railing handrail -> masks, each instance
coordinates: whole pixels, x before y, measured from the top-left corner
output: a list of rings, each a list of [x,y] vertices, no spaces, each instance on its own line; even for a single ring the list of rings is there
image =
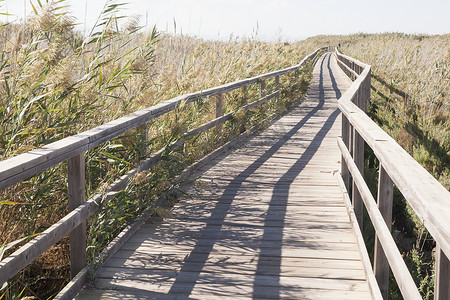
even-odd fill
[[[450,256],[450,193],[427,171],[392,138],[384,131],[360,108],[356,100],[360,96],[362,86],[370,82],[370,66],[340,53],[336,48],[336,54],[339,64],[345,73],[351,78],[354,72],[358,75],[351,86],[338,101],[338,106],[349,125],[350,138],[347,137],[347,143],[343,140],[339,143],[343,153],[349,151],[347,158],[351,157],[349,152],[355,152],[355,140],[361,137],[374,152],[380,163],[380,167],[385,171],[393,183],[390,191],[392,196],[393,184],[395,184],[433,237],[436,241],[439,249],[444,253],[443,260]],[[403,295],[409,299],[413,299],[418,295],[408,294],[407,288],[398,282]],[[441,289],[443,284],[449,285],[441,277],[442,282],[436,281],[436,289]],[[343,159],[343,169],[345,173],[348,163],[354,164]],[[354,181],[360,174],[355,175],[356,166],[352,172]],[[363,203],[369,203],[370,199],[366,196]],[[391,220],[391,216],[383,216],[385,220]],[[388,261],[394,272],[393,261]],[[445,295],[441,294],[439,299],[445,299]],[[369,101],[367,94],[363,101]],[[352,153],[354,161],[356,153]],[[359,185],[357,192],[361,192]],[[347,72],[349,68],[353,72]],[[360,182],[354,182],[362,186]],[[384,252],[389,251],[383,248]],[[438,265],[444,262],[437,262]],[[343,137],[345,131],[343,127]],[[358,173],[362,173],[360,168]]]
[[[256,83],[261,83],[261,88],[265,87],[265,80],[274,77],[278,90],[242,107],[246,110],[263,103],[280,95],[279,80],[278,76],[300,69],[309,59],[314,59],[319,52],[329,47],[322,47],[307,56],[297,65],[280,70],[271,72],[200,91],[176,97],[164,102],[128,115],[92,129],[63,139],[42,147],[0,162],[0,190],[4,189],[64,161],[71,161],[72,168],[84,169],[84,155],[86,151],[140,126],[181,106],[199,99],[216,95],[220,98],[223,93]],[[154,165],[160,158],[164,148],[152,156],[141,162],[139,166],[130,171],[112,184],[106,194],[98,194],[84,203],[84,178],[79,173],[72,176],[78,177],[69,181],[69,207],[71,201],[70,186],[81,189],[83,195],[72,195],[78,202],[69,213],[56,223],[0,262],[0,286],[8,280],[63,237],[83,225],[86,219],[98,209],[98,202],[107,202],[115,196],[117,190],[124,188],[131,176]],[[223,123],[230,118],[232,113],[223,116],[220,99],[220,114],[213,120],[185,134],[189,137],[193,136]],[[79,272],[80,267],[76,272],[72,272],[72,277]],[[69,166],[68,179],[71,177],[71,171]],[[183,144],[176,142],[175,147]]]

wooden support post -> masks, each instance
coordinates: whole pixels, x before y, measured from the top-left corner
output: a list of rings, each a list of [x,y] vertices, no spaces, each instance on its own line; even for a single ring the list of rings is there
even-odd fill
[[[366,81],[364,81],[361,86],[359,90],[359,100],[358,107],[365,112],[366,92],[365,87],[364,89],[365,82]]]
[[[394,184],[382,165],[380,165],[378,188],[378,207],[389,230],[391,229],[392,218],[393,196]],[[377,235],[376,234],[374,252],[374,273],[378,283],[383,299],[388,299],[389,270],[389,264]]]
[[[436,251],[436,263],[435,280],[434,299],[439,300],[450,299],[450,263],[449,259],[445,254],[440,248],[437,244]]]
[[[248,86],[244,86],[240,89],[242,89],[243,97],[243,105],[247,105],[248,103]]]
[[[216,114],[216,118],[223,116],[223,94],[218,94],[216,100],[216,108],[215,106]]]
[[[266,95],[266,83],[265,79],[261,79],[260,81],[261,97],[267,96]]]
[[[68,206],[69,212],[75,209],[85,202],[85,157],[84,152],[69,159],[68,160]],[[69,238],[70,242],[71,279],[73,278],[86,266],[86,221],[84,221],[71,232]]]
[[[348,149],[352,157],[353,157],[354,147],[354,131],[353,127],[351,123],[349,123],[348,130],[349,142]],[[350,196],[352,195],[353,182],[352,175],[353,174],[349,173],[349,187],[348,191]]]
[[[353,127],[353,159],[360,172],[363,177],[364,175],[364,140],[357,131]],[[363,225],[363,203],[362,198],[354,181],[352,185],[353,186],[352,191],[352,200],[354,211],[360,227],[362,231]]]
[[[137,142],[142,144],[143,150],[142,149],[142,154],[145,158],[149,153],[148,148],[148,143],[149,139],[148,135],[149,133],[149,129],[147,123],[144,123],[137,128],[138,135],[138,140]]]
[[[341,132],[342,138],[345,145],[346,145],[347,149],[350,149],[349,144],[350,146],[350,137],[349,122],[347,118],[344,114],[341,114],[342,118],[341,127],[342,125]],[[342,154],[341,159],[341,175],[343,179],[346,188],[348,192],[350,189],[350,175],[348,167],[344,159],[344,157]]]
[[[363,85],[364,95],[363,101],[361,109],[365,112],[367,113],[367,107],[370,100],[371,88],[371,73],[369,69],[369,73]]]
[[[216,104],[215,108],[216,112],[216,118],[223,116],[223,94],[218,94],[216,100]],[[217,134],[220,136],[222,132],[222,125],[218,125],[220,126],[217,126]]]
[[[278,93],[275,98],[276,102],[278,102],[280,97],[280,89],[279,76],[275,76],[275,90],[279,92]]]

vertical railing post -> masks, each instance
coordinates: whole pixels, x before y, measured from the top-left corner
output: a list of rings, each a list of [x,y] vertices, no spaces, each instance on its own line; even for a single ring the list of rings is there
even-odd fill
[[[380,165],[378,185],[378,207],[388,228],[391,229],[392,218],[393,196],[394,184],[382,165]],[[388,299],[389,269],[389,264],[379,240],[376,234],[375,238],[374,257],[374,273],[380,289],[383,299]]]
[[[216,118],[223,116],[223,94],[221,93],[222,94],[218,94],[216,98],[216,103],[215,108],[216,114]],[[222,126],[217,126],[217,134],[220,135],[221,135],[222,131]]]
[[[85,155],[84,152],[68,159],[68,206],[69,212],[72,211],[85,202]],[[86,222],[85,220],[71,232],[69,237],[70,245],[71,278],[75,277],[84,267],[86,264]]]
[[[343,141],[347,148],[348,149],[350,149],[350,129],[349,122],[346,116],[342,113],[342,121],[341,134]],[[344,157],[342,154],[341,159],[341,175],[344,182],[344,184],[348,192],[350,189],[350,173],[347,165],[344,159]]]
[[[354,127],[353,130],[353,137],[352,135],[353,143],[353,159],[360,172],[363,177],[364,175],[364,140],[360,135]],[[363,225],[363,201],[355,182],[352,182],[352,202],[356,218],[361,229]]]
[[[142,154],[145,158],[149,153],[148,148],[148,143],[149,139],[148,135],[149,133],[149,129],[147,123],[144,123],[137,128],[138,134],[138,140],[137,142],[142,144],[143,148],[142,150]]]
[[[243,97],[243,101],[244,105],[247,105],[248,103],[248,86],[244,86],[240,89],[242,89]]]
[[[260,85],[261,93],[261,97],[265,97],[266,95],[266,83],[265,79],[260,79]]]
[[[218,118],[222,116],[223,114],[223,94],[219,94],[218,96],[217,94],[216,103],[215,109],[216,111],[216,118]]]
[[[364,97],[361,109],[365,112],[367,112],[367,107],[370,100],[371,88],[371,69],[370,67],[366,67],[370,69],[369,70],[368,74],[363,84],[364,96]]]
[[[276,102],[280,101],[279,100],[280,94],[280,89],[279,76],[275,76],[275,89],[277,92],[277,94],[275,98]]]
[[[435,282],[434,299],[439,300],[450,299],[450,263],[449,259],[437,244],[436,251],[436,261]]]

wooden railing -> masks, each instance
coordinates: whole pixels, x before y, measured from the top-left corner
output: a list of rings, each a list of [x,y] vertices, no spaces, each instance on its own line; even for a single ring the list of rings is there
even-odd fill
[[[201,91],[177,97],[162,103],[126,116],[82,133],[66,138],[43,147],[0,162],[0,189],[4,189],[33,176],[42,171],[66,161],[68,168],[67,172],[69,213],[56,223],[0,262],[0,286],[28,265],[40,255],[65,236],[70,234],[70,248],[71,276],[75,277],[86,265],[86,219],[91,216],[98,210],[100,202],[106,203],[125,187],[134,174],[150,168],[160,159],[164,151],[164,148],[140,163],[140,165],[127,173],[111,185],[108,192],[95,195],[92,199],[85,200],[85,155],[86,151],[121,135],[133,129],[140,127],[145,130],[147,122],[174,110],[181,105],[185,105],[201,98],[215,96],[216,102],[216,119],[184,134],[183,138],[170,147],[180,146],[188,139],[219,125],[230,119],[236,112],[223,115],[223,94],[239,88],[244,88],[252,84],[260,84],[261,90],[261,99],[245,105],[239,110],[247,110],[265,103],[270,99],[280,96],[279,77],[284,74],[298,71],[307,61],[314,60],[320,51],[326,48],[320,48],[303,59],[299,64],[292,67]],[[265,90],[266,80],[274,77],[275,91],[267,95]]]
[[[361,62],[342,54],[336,49],[336,56],[340,67],[354,81],[350,88],[344,93],[338,102],[339,108],[342,112],[342,136],[337,140],[342,153],[342,164],[341,175],[347,190],[352,189],[352,205],[360,226],[362,226],[364,204],[376,232],[374,260],[374,273],[384,299],[387,299],[389,274],[389,268],[391,268],[403,297],[407,299],[422,299],[390,232],[392,212],[394,183],[436,241],[435,299],[450,299],[450,265],[449,261],[450,253],[450,193],[386,133],[371,120],[365,112],[367,103],[370,97],[370,89],[371,67]],[[378,200],[375,200],[363,178],[364,170],[364,142],[372,149],[379,161]]]

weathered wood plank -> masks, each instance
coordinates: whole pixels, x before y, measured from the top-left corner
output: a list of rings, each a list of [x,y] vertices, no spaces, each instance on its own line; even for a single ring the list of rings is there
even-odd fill
[[[319,268],[344,269],[361,269],[362,267],[359,259],[329,259],[325,257],[282,257],[281,262],[279,257],[267,256],[262,256],[258,253],[235,256],[219,253],[210,253],[208,260],[204,263],[204,255],[200,253],[194,253],[189,256],[189,261],[193,263],[218,264],[225,264],[228,262],[233,265],[244,264],[258,261],[259,264],[272,266],[275,265],[288,265],[292,266],[301,265],[306,265],[309,263],[313,266]],[[186,262],[186,257],[185,253],[146,253],[136,252],[132,250],[119,250],[112,260],[116,259],[123,260],[147,262],[150,264],[154,262],[155,266],[165,264],[180,264]]]
[[[360,281],[336,279],[308,278],[298,278],[282,277],[281,282],[274,283],[275,278],[271,278],[267,276],[258,276],[257,278],[260,282],[256,287],[252,286],[253,278],[249,276],[239,276],[235,274],[219,278],[210,274],[204,273],[196,282],[192,292],[196,293],[200,291],[207,292],[217,295],[230,296],[247,296],[255,295],[266,298],[276,297],[277,294],[285,294],[303,299],[302,295],[308,295],[309,293],[320,294],[329,291],[328,296],[333,295],[346,294],[359,291],[360,295],[365,295],[362,299],[366,299],[370,298],[370,294],[364,289],[364,282]],[[192,281],[195,277],[188,273],[178,275],[179,280],[185,280],[173,287],[174,278],[163,277],[144,278],[134,280],[119,278],[111,279],[97,278],[97,286],[102,289],[119,289],[124,291],[137,290],[152,292],[157,292],[166,294],[170,291],[171,294],[187,294],[192,288]],[[280,291],[274,288],[275,284],[280,287]]]
[[[128,269],[136,269],[145,270],[149,273],[165,270],[171,272],[177,272],[179,268],[183,267],[183,270],[187,272],[199,272],[216,273],[220,274],[224,273],[231,274],[256,275],[280,276],[295,277],[313,277],[317,278],[344,279],[359,280],[363,281],[367,278],[363,269],[340,268],[322,267],[311,264],[305,264],[289,265],[269,264],[257,271],[258,262],[257,260],[244,264],[217,264],[189,263],[184,266],[180,263],[167,265],[161,264],[157,266],[150,263],[145,264],[139,260],[112,260],[106,265],[104,271],[111,267],[111,270],[119,270],[123,268]],[[101,275],[107,277],[106,272]]]
[[[265,266],[263,272],[271,273],[276,277],[276,272],[280,272],[289,276],[296,276],[296,274],[302,274],[304,268],[308,272],[313,272],[313,269],[324,273],[329,269],[332,275],[335,272],[353,272],[348,276],[359,276],[363,270],[358,260],[333,260],[322,258],[282,258],[281,263],[274,259],[270,260],[269,258],[248,255],[242,256],[211,255],[210,259],[206,262],[202,263],[199,257],[192,256],[187,270],[191,272],[205,270],[209,267],[212,269],[207,272],[213,272],[215,268],[220,268],[221,272],[229,272],[238,270],[241,274],[254,274],[257,264],[261,264]],[[125,267],[129,268],[156,269],[178,270],[184,261],[186,256],[174,254],[171,255],[165,254],[161,256],[155,255],[130,255],[135,253],[129,251],[128,257],[124,249],[120,255],[125,256],[124,258],[114,257],[105,264],[105,267]],[[363,276],[358,279],[364,280],[366,276]],[[313,276],[317,278],[323,276]]]
[[[243,299],[253,299],[257,300],[262,299],[275,298],[298,299],[299,297],[302,299],[327,300],[331,299],[342,300],[354,300],[367,299],[371,296],[366,292],[355,291],[350,289],[345,291],[340,291],[337,294],[335,290],[312,289],[290,290],[283,289],[279,293],[275,293],[273,287],[258,286],[256,290],[249,286],[233,287],[229,288],[220,284],[209,285],[209,288],[201,287],[195,287],[188,298],[199,299],[224,299],[224,297],[231,297],[238,300]],[[116,299],[126,300],[137,299],[186,299],[186,295],[182,293],[171,293],[159,291],[149,291],[146,284],[140,285],[133,289],[130,281],[121,286],[113,285],[114,289],[93,290],[91,289],[84,290],[77,299],[107,299],[111,300]],[[101,280],[102,286],[107,286],[107,281]],[[116,283],[112,280],[112,284]],[[117,290],[119,288],[122,290]]]

